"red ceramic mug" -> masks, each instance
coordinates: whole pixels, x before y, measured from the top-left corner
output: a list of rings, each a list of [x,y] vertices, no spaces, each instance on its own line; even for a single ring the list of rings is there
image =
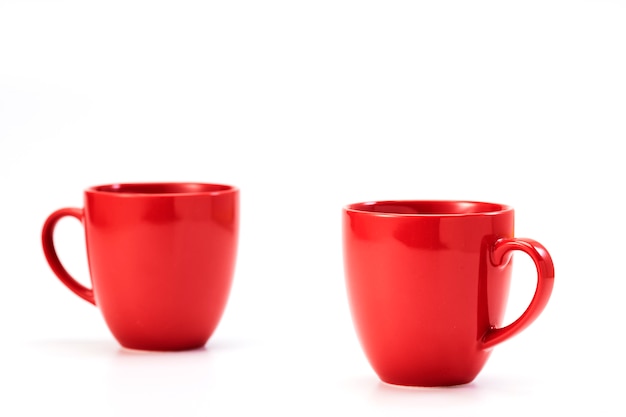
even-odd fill
[[[391,384],[417,386],[446,386],[464,384],[473,381],[487,361],[494,346],[521,332],[539,316],[548,302],[554,284],[554,267],[550,255],[542,245],[534,240],[514,237],[514,210],[506,205],[480,202],[458,201],[380,201],[351,204],[343,209],[343,233],[344,261],[347,289],[353,321],[362,347],[369,362],[381,380]],[[503,325],[512,268],[511,255],[513,251],[523,251],[531,257],[538,271],[536,291],[525,312],[511,324]]]
[[[99,307],[110,331],[120,344],[126,348],[146,350],[183,350],[197,348],[205,345],[219,323],[227,302],[235,267],[239,220],[239,190],[233,186],[201,183],[136,183],[103,185],[89,188],[84,192],[84,208],[64,208],[56,211],[47,218],[42,231],[43,251],[50,266],[59,279],[78,296]],[[87,288],[70,276],[59,260],[54,246],[53,235],[57,221],[66,216],[74,217],[84,223],[87,252],[92,288]]]

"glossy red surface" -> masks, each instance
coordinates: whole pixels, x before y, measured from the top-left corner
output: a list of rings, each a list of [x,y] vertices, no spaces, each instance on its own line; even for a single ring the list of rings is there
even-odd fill
[[[175,183],[155,183],[151,184],[120,184],[92,187],[85,191],[84,208],[64,208],[52,213],[45,222],[42,232],[43,250],[49,265],[60,280],[78,296],[99,307],[111,332],[122,346],[133,349],[152,350],[181,350],[197,348],[205,345],[219,323],[228,299],[235,267],[239,224],[239,191],[235,187],[213,184]],[[53,243],[53,232],[58,221],[65,216],[72,216],[82,221],[85,231],[89,269],[93,288],[86,288],[70,276],[59,260]]]
[[[542,245],[532,239],[514,238],[514,211],[511,207],[489,203],[450,201],[388,201],[352,204],[343,209],[343,237],[346,283],[354,325],[367,359],[381,380],[391,384],[421,386],[445,386],[469,383],[479,374],[489,357],[493,347],[519,333],[538,317],[548,302],[554,284],[554,268],[550,255]],[[527,253],[534,260],[538,273],[537,285],[534,297],[520,318],[502,328],[508,296],[512,264],[511,253],[516,250]]]

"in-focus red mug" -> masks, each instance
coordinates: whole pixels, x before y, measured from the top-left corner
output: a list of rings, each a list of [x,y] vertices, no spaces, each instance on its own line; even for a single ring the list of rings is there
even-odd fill
[[[539,316],[549,300],[554,285],[554,266],[548,251],[536,240],[514,237],[514,210],[510,206],[483,202],[457,201],[378,201],[352,204],[343,208],[343,239],[345,275],[351,312],[357,335],[368,361],[380,379],[390,384],[416,386],[447,386],[465,384],[474,380],[488,360],[493,347],[521,332]],[[512,269],[511,255],[513,251],[523,251],[531,257],[538,271],[537,284],[534,296],[523,314],[510,324],[503,326]]]
[[[205,345],[218,325],[227,303],[235,268],[239,225],[239,189],[230,185],[198,183],[131,183],[94,186],[84,191],[84,208],[64,208],[56,211],[47,218],[42,230],[42,241],[44,254],[53,272],[74,293],[99,308],[111,333],[122,346],[132,349],[165,351],[194,349]],[[54,247],[53,234],[57,221],[66,216],[73,217],[84,223],[87,253],[92,288],[84,287],[68,273],[61,263]]]

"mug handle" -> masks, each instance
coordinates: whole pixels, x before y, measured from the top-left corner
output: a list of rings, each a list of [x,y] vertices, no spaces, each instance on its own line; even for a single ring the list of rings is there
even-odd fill
[[[44,254],[49,265],[61,282],[77,295],[95,306],[95,300],[93,290],[84,286],[74,279],[66,270],[60,261],[54,246],[53,235],[55,227],[60,219],[67,216],[77,218],[82,224],[83,220],[83,210],[76,208],[62,208],[52,213],[45,222],[42,229],[42,243]]]
[[[538,273],[537,284],[533,298],[524,312],[517,320],[502,328],[492,328],[483,336],[482,343],[483,349],[489,349],[519,333],[530,325],[541,313],[545,307],[551,295],[554,283],[554,266],[550,255],[543,245],[534,240],[525,238],[503,238],[497,240],[492,247],[491,256],[491,261],[494,266],[504,266],[510,261],[511,251],[518,250],[524,252],[530,256],[534,262]]]

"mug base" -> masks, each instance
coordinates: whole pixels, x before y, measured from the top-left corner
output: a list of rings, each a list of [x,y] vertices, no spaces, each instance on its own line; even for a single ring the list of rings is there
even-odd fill
[[[452,388],[467,385],[474,381],[475,377],[459,379],[450,379],[430,378],[408,379],[384,378],[379,376],[380,380],[385,384],[397,387],[433,388]]]
[[[195,350],[205,347],[208,340],[178,343],[170,342],[136,342],[122,341],[118,339],[118,343],[125,349],[135,351],[168,352],[175,352]]]
[[[146,346],[148,347],[141,346],[131,347],[120,344],[120,347],[124,350],[132,352],[152,352],[156,353],[171,352],[181,352],[197,350],[201,350],[205,348],[205,344],[196,346],[171,348],[165,347],[158,347]]]

